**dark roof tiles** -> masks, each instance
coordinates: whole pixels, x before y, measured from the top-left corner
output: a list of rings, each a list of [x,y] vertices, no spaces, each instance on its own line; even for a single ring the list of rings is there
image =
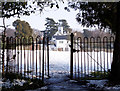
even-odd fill
[[[67,40],[67,37],[69,36],[65,35],[57,35],[52,37],[57,39],[55,40]]]

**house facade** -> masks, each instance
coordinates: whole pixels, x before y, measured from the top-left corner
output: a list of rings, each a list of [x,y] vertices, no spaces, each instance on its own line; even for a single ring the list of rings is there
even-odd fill
[[[70,49],[69,44],[70,46],[70,41],[68,37],[70,36],[70,33],[68,33],[65,31],[64,30],[62,26],[60,26],[59,25],[58,30],[54,35],[51,40],[52,45],[50,45],[51,50],[62,51],[69,51]]]
[[[69,51],[70,50],[69,45],[70,45],[70,41],[68,39],[68,35],[55,35],[57,36],[53,36],[52,40],[54,41],[54,50],[63,51]]]

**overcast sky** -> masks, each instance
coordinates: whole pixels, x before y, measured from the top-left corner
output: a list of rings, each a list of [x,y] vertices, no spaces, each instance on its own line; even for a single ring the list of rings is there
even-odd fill
[[[76,15],[79,11],[78,10],[76,11],[72,9],[69,11],[71,12],[69,12],[65,10],[64,9],[65,6],[67,6],[67,3],[59,3],[60,7],[58,10],[55,6],[53,9],[47,8],[40,14],[38,11],[36,14],[32,14],[29,16],[22,16],[21,15],[20,20],[24,20],[28,22],[32,28],[33,28],[41,30],[45,30],[45,26],[43,25],[47,22],[45,20],[47,17],[52,18],[53,18],[57,23],[59,19],[66,19],[69,25],[72,29],[81,31],[83,30],[83,26],[82,28],[81,25],[77,22],[75,18],[76,18]],[[16,19],[20,19],[16,17],[11,17],[10,19],[6,19],[6,25],[10,25],[9,28],[14,28],[12,25],[12,21],[13,23]],[[2,19],[0,19],[0,25],[2,25]]]

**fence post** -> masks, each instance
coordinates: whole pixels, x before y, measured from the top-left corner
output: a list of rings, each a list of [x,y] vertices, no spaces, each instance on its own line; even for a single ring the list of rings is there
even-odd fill
[[[43,37],[43,54],[42,67],[42,80],[44,83],[44,53],[45,41],[45,37]]]
[[[34,70],[34,40],[32,36],[32,68],[33,72],[32,74],[32,78],[33,80]]]
[[[47,64],[48,68],[47,66],[48,70],[48,78],[49,76],[49,38],[47,36],[47,56],[48,66]]]
[[[71,57],[70,62],[70,78],[73,79],[73,38],[74,36],[72,32],[71,34],[71,55],[70,59]]]

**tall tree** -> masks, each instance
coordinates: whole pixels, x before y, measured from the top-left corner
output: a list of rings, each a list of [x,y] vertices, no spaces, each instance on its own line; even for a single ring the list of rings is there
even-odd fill
[[[46,28],[45,33],[46,33],[48,37],[52,38],[52,37],[58,30],[58,23],[57,23],[51,18],[46,18],[46,25],[45,23]]]
[[[44,9],[45,7],[49,7],[51,8],[55,6],[55,7],[59,8],[58,2],[54,2],[51,0],[37,0],[39,1],[35,0],[30,1],[32,0],[25,1],[27,0],[1,0],[0,3],[0,18],[3,18],[3,26],[0,26],[1,27],[5,28],[4,29],[3,37],[2,38],[3,46],[2,50],[3,48],[2,55],[2,72],[4,75],[4,60],[5,44],[5,33],[6,31],[5,18],[9,18],[15,16],[21,17],[19,16],[23,15],[27,15],[27,16],[31,14],[31,13],[35,13],[35,11],[39,11],[41,13]],[[64,1],[62,0],[61,0],[62,2]],[[34,6],[36,7],[33,7]]]
[[[5,50],[5,33],[6,31],[5,18],[9,18],[13,16],[17,16],[16,15],[19,17],[22,15],[27,15],[27,16],[31,14],[31,13],[35,13],[36,9],[38,11],[40,11],[40,13],[45,9],[43,8],[48,7],[53,8],[51,7],[56,6],[58,9],[59,7],[57,2],[54,2],[50,0],[38,0],[37,4],[36,1],[36,0],[29,1],[29,0],[28,1],[24,0],[1,0],[0,3],[0,18],[3,18],[3,26],[0,26],[1,27],[5,28],[4,29],[3,37],[2,38],[3,46],[2,50],[3,48],[2,55],[2,74],[4,74],[4,56],[5,52],[4,54]],[[32,4],[27,4],[30,2]],[[61,0],[62,2],[64,1],[62,0]],[[33,7],[34,6],[36,7]]]
[[[25,36],[23,37],[27,38],[29,38],[27,37],[32,36],[33,32],[33,31],[28,22],[23,21],[19,20],[17,20],[13,22],[13,26],[14,26],[16,30],[15,35],[19,37]]]
[[[77,15],[76,20],[81,24],[84,26],[96,26],[96,24],[99,28],[103,29],[107,29],[106,28],[115,33],[116,36],[114,45],[113,60],[111,67],[111,72],[110,79],[111,81],[115,81],[119,82],[120,80],[120,45],[119,47],[120,43],[120,24],[119,26],[120,22],[120,2],[81,2],[78,0],[79,1],[69,3],[69,7],[70,7],[76,10],[77,9],[79,9],[80,12]]]

